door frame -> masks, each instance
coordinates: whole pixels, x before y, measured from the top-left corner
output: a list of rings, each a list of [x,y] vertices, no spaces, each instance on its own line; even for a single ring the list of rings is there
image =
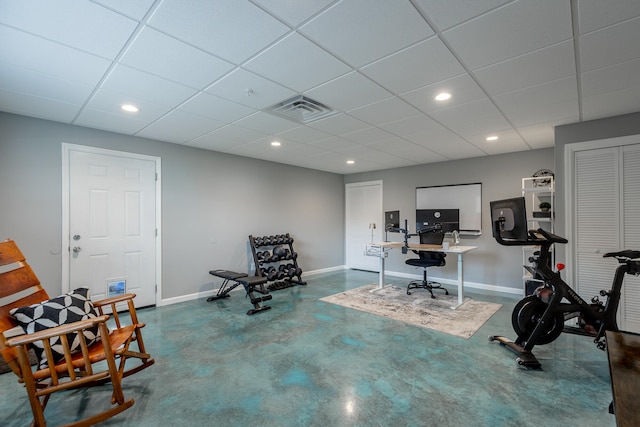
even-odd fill
[[[70,249],[71,245],[69,225],[70,215],[70,192],[70,155],[72,151],[128,158],[133,159],[151,161],[155,164],[156,181],[155,190],[155,227],[156,231],[155,248],[155,268],[156,286],[155,295],[156,307],[162,304],[162,260],[161,193],[161,158],[159,157],[127,152],[81,145],[62,142],[62,245],[62,292],[70,292],[70,273],[69,268],[71,257]]]

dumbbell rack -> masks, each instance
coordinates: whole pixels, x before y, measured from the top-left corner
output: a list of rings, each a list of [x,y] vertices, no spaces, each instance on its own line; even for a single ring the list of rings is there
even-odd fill
[[[303,272],[298,265],[297,258],[298,256],[293,247],[294,240],[288,233],[283,235],[257,237],[249,236],[249,239],[256,268],[256,275],[267,278],[267,288],[270,290],[277,290],[284,289],[296,285],[306,285],[301,276]],[[273,253],[278,251],[280,256]]]

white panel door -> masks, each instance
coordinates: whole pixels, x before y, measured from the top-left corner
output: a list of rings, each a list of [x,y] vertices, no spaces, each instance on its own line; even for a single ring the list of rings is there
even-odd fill
[[[384,225],[382,207],[382,181],[377,181],[353,184],[347,184],[345,191],[346,198],[345,202],[346,210],[346,263],[348,268],[375,271],[379,271],[380,261],[378,257],[366,256],[365,251],[368,243],[372,241],[381,241]],[[375,229],[369,228],[370,224],[377,224]]]
[[[122,156],[71,150],[69,156],[69,240],[70,244],[69,273],[70,290],[83,286],[90,287],[92,299],[99,299],[127,292],[136,293],[136,306],[156,305],[156,166],[155,161]]]

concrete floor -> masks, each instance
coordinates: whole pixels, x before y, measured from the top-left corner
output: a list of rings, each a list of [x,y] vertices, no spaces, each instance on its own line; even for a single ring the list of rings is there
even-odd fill
[[[517,426],[615,426],[615,417],[607,412],[611,394],[606,352],[597,349],[590,338],[563,334],[553,343],[533,349],[544,368],[531,372],[518,367],[513,354],[487,339],[490,334],[513,336],[510,317],[516,297],[468,291],[470,298],[501,303],[503,307],[468,340],[319,301],[321,297],[378,281],[375,273],[347,270],[303,277],[309,284],[273,292],[272,309],[250,317],[245,314],[251,305],[241,292],[233,292],[231,298],[213,302],[202,299],[138,312],[141,320],[148,325],[143,331],[148,351],[156,358],[156,365],[124,380],[125,396],[135,398],[135,406],[102,425],[150,426]],[[91,413],[110,399],[108,387],[79,391],[69,391],[52,397],[46,413],[50,426],[74,420],[77,413]],[[13,374],[0,375],[0,426],[27,426],[32,419],[26,394]],[[388,283],[405,284],[407,280],[387,276]],[[455,296],[456,287],[448,287]]]

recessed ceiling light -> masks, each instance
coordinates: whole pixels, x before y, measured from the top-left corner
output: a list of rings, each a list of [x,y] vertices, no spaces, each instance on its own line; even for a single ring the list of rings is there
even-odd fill
[[[135,106],[130,104],[126,104],[121,106],[121,109],[128,112],[137,112],[140,110]]]
[[[353,160],[347,160],[346,163],[349,164],[353,164],[356,162]]]
[[[270,144],[271,146],[276,147],[280,147],[281,145],[282,144],[278,141],[272,141]]]
[[[435,95],[435,100],[439,101],[443,101],[447,100],[451,98],[451,94],[447,92],[441,92],[443,93],[439,93],[436,97]]]
[[[490,142],[498,140],[498,136],[495,135],[491,135],[486,138],[486,141],[490,141]]]

